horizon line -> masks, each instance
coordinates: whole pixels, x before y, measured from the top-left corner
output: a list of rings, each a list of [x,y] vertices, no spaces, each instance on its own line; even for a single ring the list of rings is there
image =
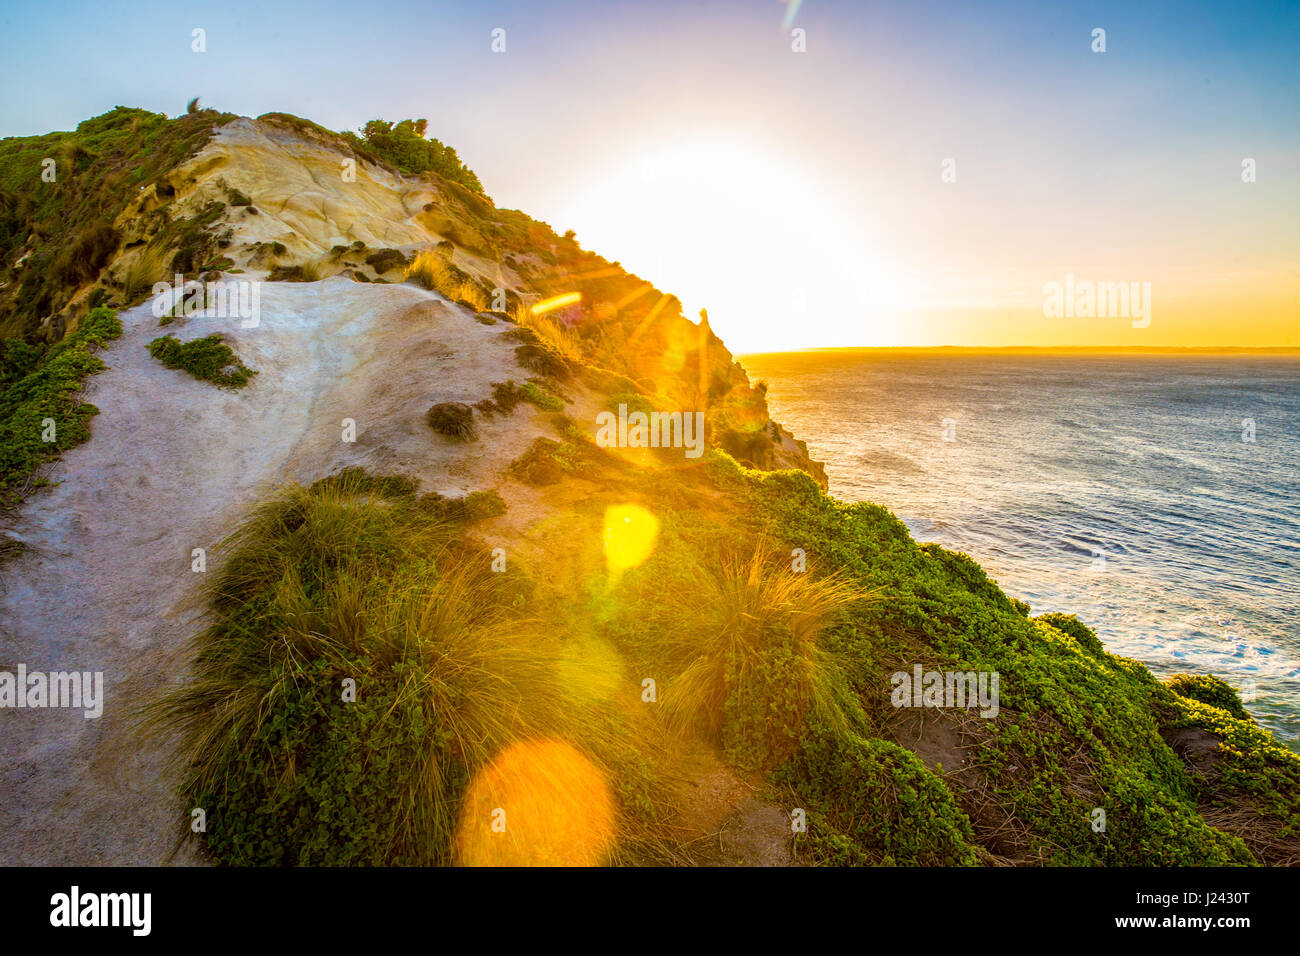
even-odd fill
[[[999,345],[995,346],[963,346],[953,345],[931,346],[854,346],[816,346],[800,348],[751,350],[736,352],[735,356],[789,354],[821,352],[1002,352],[1130,353],[1197,354],[1300,354],[1300,346],[1038,346]]]

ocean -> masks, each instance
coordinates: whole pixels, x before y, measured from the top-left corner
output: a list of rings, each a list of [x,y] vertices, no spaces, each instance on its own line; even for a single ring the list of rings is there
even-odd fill
[[[971,554],[1010,595],[1030,602],[1034,614],[1055,611],[1077,614],[1116,653],[1143,661],[1160,677],[1182,672],[1215,674],[1239,689],[1250,711],[1292,750],[1300,744],[1300,355],[1007,353],[833,350],[740,356],[752,380],[766,380],[772,416],[808,443],[811,456],[825,462],[832,494],[845,501],[871,501],[891,508],[917,538]]]

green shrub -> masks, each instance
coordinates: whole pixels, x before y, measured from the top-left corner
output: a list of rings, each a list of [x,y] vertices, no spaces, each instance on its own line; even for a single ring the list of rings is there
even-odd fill
[[[563,400],[533,382],[526,382],[518,388],[522,400],[530,403],[543,411],[554,412],[563,411],[565,404]]]
[[[1171,691],[1181,697],[1222,709],[1237,719],[1249,721],[1254,720],[1245,709],[1236,690],[1222,680],[1211,675],[1199,675],[1177,674],[1167,679],[1165,683]]]
[[[459,158],[453,148],[446,146],[436,139],[426,140],[427,121],[406,119],[396,123],[376,119],[367,122],[362,129],[364,145],[384,159],[408,173],[434,172],[448,180],[463,185],[474,193],[483,195],[483,188],[477,177]]]
[[[397,249],[387,248],[373,253],[366,257],[365,263],[373,268],[378,275],[396,269],[404,269],[408,264],[407,257]]]
[[[252,199],[236,188],[226,184],[223,179],[220,183],[227,197],[228,204],[233,207],[248,207],[252,205]]]
[[[153,340],[148,344],[149,354],[168,368],[184,370],[197,379],[214,383],[220,387],[237,388],[245,386],[257,372],[241,364],[234,353],[219,333],[183,343],[173,335],[167,335]]]
[[[1178,714],[1172,728],[1201,727],[1219,741],[1210,758],[1195,771],[1201,801],[1214,808],[1207,816],[1220,812],[1227,821],[1241,822],[1243,838],[1258,861],[1270,865],[1291,864],[1300,848],[1300,757],[1277,741],[1272,734],[1248,716],[1236,717],[1229,709],[1188,696],[1174,696]],[[1225,689],[1193,680],[1191,689],[1227,703]],[[1243,804],[1250,810],[1241,814]]]
[[[1100,656],[1105,654],[1104,646],[1092,630],[1082,623],[1076,616],[1053,612],[1039,616],[1036,620],[1041,621],[1054,627],[1077,641],[1080,647],[1091,654]]]
[[[625,405],[629,414],[633,412],[642,412],[648,415],[655,411],[654,405],[644,396],[635,392],[622,392],[611,396],[605,401],[605,408],[611,412],[618,413],[620,405]]]
[[[460,522],[471,523],[504,514],[507,510],[505,502],[495,490],[484,492],[473,492],[462,498],[450,498],[434,492],[421,496],[418,502],[418,508],[440,519],[451,522]]]
[[[470,520],[480,520],[501,515],[507,512],[507,507],[504,501],[496,491],[488,491],[484,492],[472,492],[465,497],[465,506],[469,514]]]
[[[527,402],[546,412],[562,412],[565,407],[565,401],[537,383],[529,382],[518,385],[511,379],[505,383],[492,383],[493,395],[491,399],[486,399],[476,403],[475,407],[486,414],[510,414],[521,402]]]
[[[205,110],[172,119],[141,109],[118,107],[107,113],[81,122],[75,131],[0,139],[0,333],[8,336],[33,334],[47,317],[57,317],[51,325],[55,339],[64,333],[61,317],[79,288],[100,276],[122,240],[111,226],[149,186],[156,186],[159,199],[166,205],[174,194],[166,179],[173,167],[202,148],[217,128],[235,116]],[[43,188],[39,180],[44,157],[56,159],[57,187]],[[14,265],[20,249],[32,241],[32,249],[20,269]]]
[[[122,326],[114,311],[99,306],[64,340],[49,348],[36,347],[16,339],[5,342],[0,397],[0,508],[8,507],[22,497],[38,467],[90,438],[89,420],[99,411],[94,405],[76,399],[87,377],[105,368],[95,352],[122,334]],[[54,441],[45,441],[48,419],[54,421]]]
[[[578,463],[569,445],[539,436],[520,457],[511,463],[508,471],[526,483],[540,486],[556,484],[575,471]]]
[[[971,824],[943,780],[930,771],[913,753],[887,740],[867,740],[851,733],[817,734],[780,776],[817,809],[809,817],[807,848],[814,861],[835,865],[869,863],[875,865],[975,865],[978,861]]]
[[[314,264],[305,263],[288,266],[275,266],[268,272],[267,281],[300,282],[315,282],[320,280],[319,272]]]
[[[1165,790],[1138,772],[1130,771],[1118,774],[1108,791],[1103,808],[1106,812],[1106,826],[1103,834],[1096,834],[1102,864],[1116,866],[1215,866],[1248,865],[1256,862],[1240,838],[1226,834],[1208,825],[1195,806]]]
[[[543,344],[524,344],[515,348],[516,359],[521,366],[544,377],[565,380],[571,376],[572,370],[568,362],[557,352]]]
[[[1173,695],[1140,664],[1107,654],[1087,628],[1069,616],[1029,619],[969,557],[931,545],[918,545],[894,515],[876,505],[835,503],[804,472],[747,472],[720,454],[706,461],[711,482],[744,499],[770,535],[806,551],[810,561],[847,575],[859,587],[881,589],[881,600],[852,610],[846,623],[829,631],[825,644],[862,700],[868,723],[856,734],[868,739],[886,734],[888,675],[902,662],[924,661],[934,669],[1000,673],[1000,713],[996,718],[963,724],[972,737],[965,772],[989,783],[967,815],[992,801],[1017,834],[1009,847],[992,851],[1021,861],[1080,864],[1242,862],[1252,850],[1284,840],[1292,800],[1300,805],[1300,786],[1280,770],[1264,777],[1275,804],[1268,839],[1250,833],[1261,825],[1233,815],[1209,815],[1198,804],[1199,784],[1162,736],[1178,702],[1234,722],[1229,712]],[[813,751],[783,771],[797,791],[822,772],[809,759],[825,751]],[[1090,826],[1090,813],[1099,808],[1121,822],[1099,835]],[[1243,734],[1243,752],[1256,761],[1267,751],[1262,743]],[[953,790],[959,801],[976,800],[972,791]],[[825,803],[810,801],[811,809],[829,815]],[[991,837],[975,829],[974,843]],[[1275,848],[1275,859],[1292,851]],[[1008,838],[1003,830],[990,845]]]

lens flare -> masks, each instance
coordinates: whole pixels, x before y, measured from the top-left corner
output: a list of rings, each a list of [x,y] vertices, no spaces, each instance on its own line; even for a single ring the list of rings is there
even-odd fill
[[[621,656],[609,642],[591,636],[578,634],[568,638],[557,662],[558,676],[576,699],[592,702],[612,701],[626,684]]]
[[[607,569],[611,575],[616,577],[625,571],[639,566],[647,560],[653,552],[656,544],[660,526],[659,520],[648,510],[638,505],[624,504],[606,508],[604,524],[604,546]]]
[[[532,306],[531,311],[532,315],[539,315],[580,302],[582,298],[581,292],[571,292],[552,297],[539,302]]]
[[[456,843],[458,861],[464,866],[600,866],[615,841],[615,807],[603,773],[572,746],[559,740],[516,741],[473,778],[463,799]]]

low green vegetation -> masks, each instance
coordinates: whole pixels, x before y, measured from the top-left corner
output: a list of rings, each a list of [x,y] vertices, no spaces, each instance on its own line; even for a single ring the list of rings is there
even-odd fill
[[[792,841],[796,861],[829,865],[1244,865],[1300,859],[1300,762],[1253,721],[1232,690],[1216,678],[1181,676],[1163,684],[1139,663],[1109,654],[1085,622],[1008,597],[968,555],[917,542],[886,508],[834,501],[803,471],[771,471],[782,436],[769,419],[766,400],[704,323],[686,321],[679,301],[517,211],[495,209],[452,150],[425,138],[424,121],[367,124],[365,139],[278,114],[267,118],[373,159],[447,180],[420,220],[447,239],[404,264],[406,277],[482,315],[491,290],[452,261],[459,249],[496,259],[521,279],[508,336],[536,381],[494,383],[491,399],[431,407],[426,423],[449,439],[474,438],[475,423],[530,402],[561,440],[537,436],[506,470],[532,501],[554,495],[558,507],[529,532],[528,546],[496,551],[505,501],[494,492],[420,495],[412,479],[351,471],[281,492],[250,514],[221,548],[227,559],[207,594],[212,623],[201,635],[190,682],[151,709],[154,725],[183,735],[181,806],[208,812],[202,847],[217,862],[233,864],[419,864],[572,861],[561,848],[581,843],[583,862],[692,862],[704,836],[672,781],[689,780],[688,755],[703,751],[778,808],[807,822]],[[661,454],[636,464],[600,448],[564,412],[563,385],[577,377],[608,409],[709,408],[709,451],[698,462]],[[525,820],[583,793],[582,837],[558,827],[484,858],[471,835],[486,832],[484,808],[503,807],[521,775],[531,788]],[[892,677],[914,669],[999,676],[997,713],[950,707],[920,712],[892,705]],[[169,335],[149,345],[159,360],[215,382],[243,368],[217,335],[184,345]],[[560,747],[583,781],[502,767],[506,756],[536,747]],[[398,259],[357,242],[332,251],[394,269]],[[11,358],[16,371],[36,367],[25,344]],[[554,295],[570,305],[531,308]],[[605,796],[615,822],[602,825]]]
[[[521,456],[509,464],[509,473],[521,481],[536,486],[556,485],[578,470],[581,461],[577,446],[571,443],[557,441],[543,437],[537,437]]]
[[[618,413],[620,406],[625,406],[628,413],[641,412],[648,415],[655,411],[653,404],[649,399],[639,393],[631,392],[620,392],[609,397],[605,403],[605,408],[611,412]]]
[[[288,266],[275,266],[268,272],[267,281],[280,282],[315,282],[320,280],[319,270],[312,263],[305,263]]]
[[[150,355],[168,368],[186,371],[197,379],[210,382],[224,388],[239,388],[245,386],[257,372],[243,365],[219,333],[186,342],[181,341],[172,334],[153,339],[148,345]]]
[[[1274,865],[1294,865],[1300,834],[1300,762],[1294,753],[1281,745],[1248,714],[1235,691],[1216,677],[1179,675],[1169,680],[1177,715],[1167,732],[1178,742],[1179,733],[1191,733],[1193,746],[1186,749],[1204,818],[1221,822],[1239,834],[1257,861]]]
[[[515,350],[516,360],[520,366],[543,377],[564,381],[573,375],[572,365],[557,352],[544,343],[518,345]]]
[[[105,367],[96,352],[122,333],[122,326],[114,311],[102,306],[92,311],[73,333],[55,345],[30,344],[18,338],[3,340],[0,358],[0,511],[13,505],[33,486],[38,467],[58,457],[60,453],[89,439],[89,421],[100,410],[78,398],[87,377]]]
[[[455,522],[473,523],[506,514],[507,506],[497,491],[485,492],[472,492],[460,498],[447,497],[435,492],[428,493],[419,497],[417,504],[418,508],[440,520]]]
[[[542,386],[532,382],[525,382],[519,388],[521,399],[544,411],[551,412],[561,412],[565,407],[564,400],[550,392]]]
[[[455,525],[431,517],[408,484],[352,471],[305,488],[291,488],[253,513],[224,545],[230,556],[210,591],[217,618],[202,638],[192,683],[152,708],[153,722],[184,732],[184,805],[206,808],[208,825],[203,845],[217,861],[239,865],[431,865],[457,861],[457,836],[467,826],[489,827],[489,819],[463,821],[458,814],[467,788],[507,746],[528,734],[564,742],[605,780],[625,806],[643,809],[621,816],[608,841],[615,860],[652,836],[654,777],[638,752],[649,747],[628,708],[612,708],[584,693],[580,661],[566,662],[564,644],[521,611],[531,582],[519,575],[496,574],[468,548]],[[502,862],[548,862],[535,844]],[[528,817],[518,814],[513,825],[527,833]]]
[[[688,470],[634,467],[574,432],[561,441],[539,438],[511,468],[516,479],[535,485],[580,484],[582,505],[553,515],[545,557],[535,565],[515,554],[494,574],[489,546],[472,538],[473,523],[504,511],[500,498],[417,496],[405,479],[332,481],[289,491],[254,514],[229,543],[232,562],[211,596],[220,620],[204,637],[195,684],[173,697],[165,720],[188,728],[186,806],[214,807],[204,846],[223,862],[464,862],[456,833],[477,799],[466,795],[511,741],[560,740],[576,747],[617,791],[618,838],[601,858],[610,862],[690,862],[694,837],[663,781],[680,777],[680,755],[704,746],[765,789],[766,799],[807,821],[793,842],[798,861],[827,865],[1236,865],[1286,861],[1300,846],[1300,762],[1250,719],[1229,687],[1209,677],[1159,682],[1140,664],[1108,654],[1085,625],[1069,615],[1031,616],[1027,604],[1009,599],[968,556],[915,542],[894,515],[874,505],[836,503],[803,472],[753,472],[716,451]],[[891,706],[891,673],[923,668],[1000,674],[1000,707],[995,716],[950,707],[918,715]],[[347,678],[356,679],[359,705],[340,699]],[[647,703],[645,677],[652,677],[658,694]],[[625,521],[637,540],[620,547]],[[616,568],[611,553],[638,555]]]
[[[426,139],[427,123],[426,119],[404,120],[394,123],[376,119],[366,123],[362,129],[364,146],[407,173],[434,172],[448,181],[456,183],[476,194],[483,194],[484,190],[476,175],[460,160],[455,150],[436,139]]]
[[[407,257],[397,249],[387,248],[373,253],[366,257],[365,263],[373,268],[378,275],[397,269],[404,269],[408,264]]]
[[[1190,701],[1195,701],[1226,712],[1232,717],[1239,720],[1251,720],[1237,693],[1230,685],[1211,675],[1196,675],[1178,674],[1168,679],[1166,683],[1170,690],[1180,697]]]
[[[233,119],[234,115],[204,109],[171,119],[148,110],[121,107],[80,123],[75,131],[0,139],[0,291],[0,335],[33,335],[44,318],[64,312],[77,289],[96,279],[121,241],[110,225],[147,187],[154,186],[162,198],[173,191],[166,174],[208,142],[215,128]],[[49,327],[54,338],[61,337],[68,322],[61,321]]]
[[[220,183],[227,197],[228,204],[233,207],[248,207],[252,205],[252,199],[236,188],[229,185],[222,180]]]
[[[485,415],[508,414],[522,403],[529,403],[545,412],[562,412],[565,407],[565,401],[542,385],[534,382],[526,382],[518,385],[512,380],[492,384],[493,393],[491,398],[476,402],[475,407]]]
[[[734,493],[744,495],[768,532],[806,552],[810,563],[831,570],[876,593],[877,600],[855,608],[825,636],[826,646],[849,675],[866,723],[856,720],[850,707],[828,725],[838,742],[827,745],[824,731],[810,726],[806,751],[782,771],[782,779],[816,811],[807,841],[814,856],[849,842],[876,863],[970,858],[954,837],[970,829],[965,841],[981,860],[1064,864],[1185,865],[1246,863],[1253,857],[1233,827],[1212,827],[1200,813],[1198,787],[1187,767],[1161,737],[1171,721],[1173,695],[1139,664],[1104,653],[1090,631],[1074,619],[1029,619],[968,556],[916,543],[893,515],[873,504],[843,505],[828,497],[803,473],[730,471],[719,458],[713,470]],[[943,840],[925,851],[907,854],[882,831],[866,842],[836,822],[838,756],[828,766],[818,758],[841,753],[853,735],[886,739],[927,752],[927,741],[897,729],[898,711],[889,705],[888,675],[920,663],[928,670],[999,673],[1001,710],[993,720],[952,713],[927,716],[931,729],[943,727],[963,743],[954,764],[937,764],[924,770],[951,795],[959,814],[942,827]],[[1104,830],[1093,828],[1098,808],[1107,814]]]

